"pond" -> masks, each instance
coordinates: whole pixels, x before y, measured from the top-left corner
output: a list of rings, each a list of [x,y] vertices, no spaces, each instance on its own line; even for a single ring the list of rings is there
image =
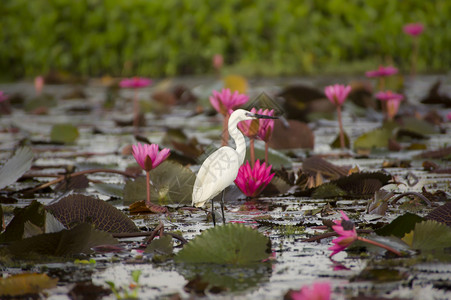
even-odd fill
[[[359,242],[330,258],[333,235],[309,242],[304,240],[333,232],[323,225],[329,221],[341,219],[341,209],[362,229],[371,231],[389,223],[408,212],[424,217],[432,210],[450,200],[450,172],[432,172],[424,167],[424,161],[433,161],[445,170],[450,168],[449,159],[428,159],[419,156],[427,150],[436,150],[451,144],[451,122],[440,122],[440,130],[424,139],[404,139],[399,142],[403,149],[399,151],[380,149],[363,152],[330,148],[330,144],[337,137],[338,127],[332,112],[332,119],[316,118],[308,123],[314,136],[314,149],[275,150],[289,162],[274,163],[273,169],[282,172],[280,164],[285,164],[284,171],[300,178],[305,161],[314,155],[338,167],[358,167],[359,172],[380,172],[391,175],[390,181],[379,188],[397,195],[407,192],[424,193],[442,192],[444,196],[428,206],[417,197],[407,196],[388,206],[382,214],[367,213],[367,205],[374,197],[353,197],[339,196],[327,198],[316,197],[299,191],[299,185],[291,184],[281,192],[269,192],[256,199],[249,199],[234,185],[225,190],[226,223],[244,224],[270,238],[272,254],[269,261],[248,267],[234,267],[227,265],[191,265],[174,262],[173,258],[140,251],[146,236],[120,237],[120,251],[101,249],[89,255],[74,255],[67,259],[1,261],[3,277],[26,272],[44,273],[59,280],[57,286],[41,292],[41,296],[50,299],[114,299],[128,291],[140,299],[184,299],[200,297],[244,299],[282,299],[287,292],[318,281],[332,283],[332,299],[451,299],[451,242],[441,257],[424,256],[410,252],[401,258],[396,258],[375,247],[367,247]],[[0,84],[0,89],[13,97],[11,114],[0,115],[0,161],[3,166],[20,143],[33,151],[32,167],[23,178],[0,191],[6,225],[12,220],[14,207],[26,207],[34,200],[46,205],[72,194],[95,196],[124,212],[140,230],[149,233],[162,222],[165,232],[173,232],[189,241],[213,226],[208,210],[194,209],[188,204],[174,202],[164,206],[170,209],[167,213],[130,213],[131,208],[123,199],[125,182],[134,180],[118,174],[98,172],[86,175],[89,183],[85,188],[54,185],[27,195],[20,191],[38,186],[55,179],[54,175],[93,169],[139,170],[130,151],[130,145],[147,140],[172,149],[171,160],[178,160],[196,173],[204,156],[196,159],[174,148],[170,141],[196,141],[198,148],[207,152],[221,146],[222,116],[209,111],[208,96],[212,89],[219,89],[221,84],[209,78],[179,78],[160,82],[138,91],[146,125],[140,127],[137,140],[131,123],[133,91],[108,88],[104,81],[94,80],[80,84],[45,85],[44,92],[54,97],[54,103],[44,102],[26,108],[36,94],[31,82]],[[424,75],[406,82],[404,92],[409,101],[400,111],[400,115],[426,114],[435,108],[444,119],[448,111],[440,106],[424,105],[420,102],[438,79],[442,80],[441,92],[450,96],[450,80],[446,76]],[[383,113],[345,103],[343,118],[344,129],[352,142],[365,133],[382,126]],[[283,78],[250,80],[249,94],[254,99],[263,91],[274,98],[288,86],[305,86],[321,88],[336,81],[335,77],[323,78]],[[50,137],[54,124],[75,125],[80,134],[74,143],[55,143]],[[200,98],[195,102],[170,105],[169,87],[182,86]],[[339,78],[340,82],[362,82],[361,78]],[[174,254],[181,250],[180,242],[174,239]],[[133,271],[140,271],[138,283],[133,281]],[[150,95],[159,93],[160,101],[150,100]],[[107,282],[113,283],[119,294],[114,294]],[[408,150],[411,143],[423,146]],[[175,136],[168,137],[169,129],[176,131]],[[263,142],[256,141],[257,147],[264,148]],[[216,217],[220,220],[219,207],[217,203]],[[182,131],[185,137],[177,136]]]

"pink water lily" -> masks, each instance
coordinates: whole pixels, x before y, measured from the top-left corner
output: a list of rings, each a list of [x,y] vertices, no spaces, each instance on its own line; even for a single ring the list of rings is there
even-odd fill
[[[120,87],[125,88],[141,88],[149,86],[152,82],[152,80],[147,78],[141,77],[131,77],[133,78],[128,78],[121,80],[120,84]]]
[[[138,143],[137,145],[132,145],[132,150],[133,155],[137,162],[145,171],[149,171],[155,168],[165,160],[170,154],[170,149],[166,148],[159,151],[159,146],[156,144],[142,144]]]
[[[405,97],[401,94],[398,94],[388,90],[389,91],[383,91],[379,92],[374,96],[378,99],[382,101],[395,100],[401,100]]]
[[[139,143],[132,146],[132,153],[135,159],[140,166],[145,170],[146,174],[146,181],[147,195],[146,204],[149,208],[151,204],[150,199],[150,171],[155,168],[163,162],[170,154],[170,149],[165,148],[159,151],[159,146],[156,144],[145,144],[143,145]]]
[[[398,73],[398,69],[392,66],[388,66],[384,67],[385,66],[378,66],[380,67],[376,70],[372,70],[365,73],[367,77],[385,77],[393,75],[397,73]]]
[[[274,126],[274,119],[258,119],[254,120],[249,120],[243,121],[238,124],[238,128],[242,131],[245,136],[252,138],[258,138],[264,141],[268,141],[272,133]],[[252,108],[250,111],[251,113],[263,115],[274,116],[274,110],[264,109],[258,109]]]
[[[324,90],[325,93],[328,99],[335,105],[342,105],[348,96],[351,90],[351,86],[348,85],[348,86],[337,84],[334,85],[326,86]]]
[[[255,197],[261,193],[265,187],[269,184],[273,177],[274,177],[275,173],[271,174],[271,170],[272,166],[270,164],[267,168],[266,163],[260,164],[260,160],[257,160],[252,168],[248,161],[239,168],[238,174],[234,182],[237,186],[246,196],[251,197]]]
[[[330,300],[331,296],[331,284],[328,282],[315,282],[311,285],[306,285],[302,287],[299,291],[294,291],[290,293],[291,299],[294,300]]]
[[[424,25],[421,23],[408,23],[410,24],[406,24],[403,28],[403,30],[405,33],[414,37],[421,35],[424,30]]]
[[[236,90],[233,94],[229,88],[223,89],[219,92],[213,89],[213,95],[209,97],[210,102],[217,112],[218,112],[225,116],[229,114],[229,110],[234,110],[242,105],[248,101],[249,97],[245,94],[241,94]]]
[[[357,233],[353,222],[349,220],[348,216],[342,211],[340,211],[342,218],[341,220],[335,220],[334,223],[337,224],[331,227],[339,234],[338,238],[332,240],[333,246],[327,249],[333,251],[330,256],[332,256],[344,250],[356,240],[357,240]]]
[[[35,90],[37,95],[40,95],[42,92],[44,85],[44,77],[42,76],[36,76],[34,80],[34,84]]]

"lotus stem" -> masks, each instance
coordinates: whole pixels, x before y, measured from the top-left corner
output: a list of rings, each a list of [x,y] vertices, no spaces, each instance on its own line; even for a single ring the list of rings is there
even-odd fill
[[[370,240],[359,236],[358,235],[357,240],[367,243],[380,247],[397,255],[398,256],[402,256],[402,254],[398,251],[388,246],[375,241]]]
[[[413,44],[412,55],[411,59],[412,61],[411,72],[411,76],[413,79],[416,75],[417,65],[417,61],[419,45],[419,41],[418,37],[414,37],[413,40]]]
[[[251,166],[253,169],[255,162],[255,153],[254,138],[250,138],[250,154]]]
[[[339,130],[340,144],[342,151],[345,147],[345,144],[344,131],[343,127],[342,118],[341,106],[339,105],[337,105],[337,117],[339,125]]]
[[[268,164],[268,158],[269,146],[267,142],[265,142],[265,162],[267,166]]]
[[[146,187],[147,191],[146,206],[150,207],[151,203],[150,190],[150,171],[146,171]]]

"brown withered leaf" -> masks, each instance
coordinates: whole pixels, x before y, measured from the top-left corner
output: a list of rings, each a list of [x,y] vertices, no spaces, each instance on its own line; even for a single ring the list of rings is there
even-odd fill
[[[63,192],[78,189],[84,189],[88,187],[89,185],[89,181],[86,175],[78,175],[80,176],[71,177],[67,178],[55,186],[55,191]]]
[[[346,176],[351,168],[348,166],[337,166],[333,164],[318,156],[313,156],[305,159],[302,165],[303,172],[309,175],[314,176],[319,173],[326,179],[334,180],[339,178],[343,176]]]
[[[131,214],[148,213],[166,213],[168,212],[168,208],[164,206],[162,206],[152,203],[151,202],[149,206],[146,205],[145,200],[141,200],[143,201],[137,201],[128,206]]]
[[[447,146],[449,147],[442,148],[437,150],[427,151],[420,154],[419,157],[421,158],[436,159],[440,159],[451,156],[451,146]]]
[[[431,211],[428,215],[425,216],[425,219],[429,220],[433,220],[446,224],[447,226],[451,226],[451,202],[447,202]]]
[[[441,81],[439,79],[430,89],[428,95],[420,101],[422,102],[420,103],[427,104],[441,104],[445,106],[446,107],[451,107],[451,97],[448,95],[440,92],[439,90],[441,85]]]
[[[87,222],[95,225],[97,229],[113,233],[130,232],[135,232],[139,231],[134,222],[119,210],[110,204],[106,202],[96,198],[79,194],[72,194],[60,200],[56,203],[48,206],[45,208],[49,211],[67,228],[71,228],[77,224]]]
[[[288,120],[288,126],[287,128],[281,120],[275,120],[274,125],[274,130],[268,144],[270,148],[277,149],[293,149],[298,148],[313,149],[314,145],[314,136],[313,131],[309,128],[307,124],[296,120]]]

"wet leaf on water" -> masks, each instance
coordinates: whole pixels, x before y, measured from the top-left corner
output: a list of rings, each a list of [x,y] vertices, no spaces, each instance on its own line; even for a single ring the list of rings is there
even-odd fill
[[[375,282],[390,282],[403,280],[408,278],[408,274],[395,269],[383,268],[379,268],[367,267],[359,274],[355,277],[350,280],[352,282],[370,281]]]
[[[420,158],[439,159],[443,159],[448,158],[451,156],[451,146],[447,146],[449,147],[442,148],[437,150],[427,151],[419,155]]]
[[[367,209],[366,213],[370,214],[385,215],[388,208],[388,203],[394,194],[393,192],[388,192],[382,189],[379,190],[374,193],[374,198],[368,202]]]
[[[414,249],[427,252],[432,251],[439,251],[445,248],[451,247],[451,228],[445,224],[441,223],[432,220],[428,220],[415,224],[414,230],[406,235],[403,239]]]
[[[74,286],[69,292],[68,294],[71,300],[72,299],[84,299],[91,300],[100,299],[107,295],[111,294],[111,290],[107,289],[102,286],[96,285],[91,282],[77,282]]]
[[[95,190],[101,194],[115,198],[123,198],[124,192],[124,185],[120,184],[116,184],[98,183],[94,183],[96,184],[91,184],[91,185]]]
[[[296,120],[287,120],[287,126],[280,120],[275,120],[273,133],[270,139],[268,144],[270,148],[277,149],[296,149],[300,148],[309,149],[314,149],[314,133],[307,124]]]
[[[172,144],[173,148],[179,151],[184,155],[190,158],[195,159],[201,155],[204,151],[204,150],[195,138],[188,139],[188,138],[185,134],[182,129],[176,128],[168,129],[163,140],[163,144]]]
[[[313,176],[317,175],[319,173],[323,177],[327,179],[334,180],[344,176],[347,176],[351,168],[346,166],[339,166],[335,165],[324,159],[318,156],[312,156],[304,159],[302,166],[302,171],[307,174]]]
[[[371,131],[365,133],[358,137],[354,142],[354,148],[359,149],[387,148],[388,142],[392,135],[392,128],[378,128]]]
[[[440,92],[441,81],[439,80],[433,84],[430,89],[428,95],[421,100],[421,103],[426,104],[441,104],[445,106],[446,107],[451,107],[451,97],[445,93],[441,91]]]
[[[195,263],[210,263],[221,264],[244,265],[260,262],[270,256],[270,242],[269,238],[265,236],[258,231],[240,224],[226,224],[228,225],[214,227],[203,232],[192,240],[176,255],[176,262]]]
[[[50,138],[52,142],[62,143],[71,144],[69,143],[74,143],[79,136],[78,128],[71,124],[54,124],[51,130],[50,137]]]
[[[331,183],[335,184],[342,190],[346,191],[348,197],[370,197],[383,186],[389,183],[392,177],[391,175],[383,172],[361,172],[357,173],[352,173],[351,175],[344,177],[331,181]]]
[[[55,191],[61,192],[65,192],[75,190],[79,190],[87,188],[89,185],[89,180],[86,175],[77,175],[79,176],[65,178],[62,182],[58,183],[54,188]]]
[[[149,213],[155,213],[159,214],[168,212],[168,208],[166,206],[162,206],[152,203],[151,202],[148,206],[145,202],[145,200],[140,200],[142,201],[137,201],[129,205],[129,210],[131,214]]]
[[[46,94],[41,94],[43,95],[27,100],[24,107],[25,111],[29,112],[46,111],[50,108],[56,106],[57,102],[53,95]]]
[[[278,169],[283,167],[287,168],[291,168],[292,164],[292,162],[290,158],[281,152],[278,151],[273,149],[269,148],[268,155],[268,160],[269,164],[271,164],[273,169]],[[258,159],[263,162],[265,158],[265,146],[259,143],[255,143],[255,159]],[[248,147],[246,151],[245,161],[250,159],[250,151]]]
[[[428,215],[425,216],[425,219],[430,220],[432,220],[443,223],[449,226],[451,226],[451,202],[447,202],[431,211]]]
[[[49,211],[67,228],[71,228],[75,225],[86,222],[94,224],[98,229],[113,233],[130,232],[135,232],[139,231],[134,222],[118,209],[110,204],[96,198],[79,194],[72,194],[60,200],[56,203],[48,206],[45,208]]]
[[[151,183],[151,201],[159,205],[178,204],[191,204],[192,198],[192,190],[196,176],[190,169],[171,161],[166,161],[150,172]],[[128,180],[124,189],[124,204],[129,205],[137,201],[146,199],[146,177],[138,177],[134,181]]]
[[[147,246],[144,252],[147,253],[154,253],[158,255],[163,255],[167,256],[172,255],[173,251],[173,245],[172,236],[168,235],[164,235],[164,236],[159,238],[153,239],[151,243]]]
[[[23,208],[15,208],[14,213],[14,217],[8,224],[5,231],[0,235],[0,242],[10,242],[22,239],[26,233],[25,228],[25,224],[28,222],[33,224],[39,228],[44,231],[45,220],[46,212],[44,206],[40,203],[35,200],[27,206]]]
[[[375,233],[381,236],[393,236],[401,238],[407,233],[414,229],[415,225],[424,220],[420,216],[408,212],[400,216],[395,219],[389,224],[379,229],[375,230]]]
[[[58,279],[49,277],[45,274],[31,273],[23,273],[21,274],[17,274],[4,278],[0,278],[0,296],[6,296],[13,297],[22,296],[30,294],[40,294],[43,290],[55,287],[58,283]]]
[[[33,156],[32,151],[29,147],[23,147],[18,149],[10,159],[1,167],[0,172],[0,190],[11,184],[15,182],[27,171],[31,168]]]
[[[288,192],[288,191],[291,187],[286,181],[277,176],[274,176],[270,183],[262,192],[264,196],[273,195],[284,194]]]
[[[10,253],[18,257],[27,257],[32,252],[42,255],[59,256],[70,256],[82,253],[89,254],[93,252],[91,248],[99,245],[118,244],[117,239],[113,238],[110,233],[93,229],[92,225],[87,223],[81,223],[68,230],[64,230],[54,233],[41,234],[28,238],[16,241],[12,243],[8,246]]]

